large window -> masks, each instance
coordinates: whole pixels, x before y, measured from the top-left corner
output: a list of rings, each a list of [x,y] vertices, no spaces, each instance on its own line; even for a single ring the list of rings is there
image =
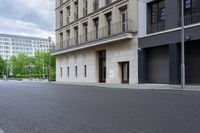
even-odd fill
[[[165,29],[165,9],[164,0],[159,0],[161,1],[155,1],[148,4],[149,11],[148,24],[148,33],[151,33],[161,31]]]
[[[82,36],[83,38],[82,37],[83,41],[82,39],[83,43],[86,43],[88,40],[88,24],[87,23],[83,23],[83,29],[84,35]]]
[[[70,44],[70,30],[68,30],[66,31],[67,41],[67,46],[71,45]]]
[[[77,0],[74,4],[75,8],[74,16],[74,20],[77,20],[79,17],[79,13],[78,15],[79,11],[78,1]]]
[[[99,9],[99,0],[94,0],[94,5],[93,3],[94,11],[95,11]]]
[[[63,11],[60,11],[60,28],[63,27]]]
[[[88,0],[84,0],[84,5],[83,12],[83,16],[86,16],[88,13]]]
[[[105,5],[108,5],[112,3],[112,0],[105,0]]]
[[[107,34],[110,35],[111,35],[111,32],[112,28],[111,30],[112,26],[111,28],[112,22],[112,15],[113,14],[110,13],[106,14],[107,28]]]
[[[60,48],[63,48],[63,33],[60,33]]]
[[[74,27],[74,32],[75,40],[75,44],[76,46],[79,42],[78,38],[79,34],[78,30],[78,26],[76,27]]]
[[[123,32],[127,30],[128,28],[128,22],[127,24],[128,20],[128,17],[127,6],[123,6],[125,7],[120,8],[121,14],[122,28],[122,30]]]
[[[70,10],[70,6],[69,6],[65,9],[67,9],[67,14],[66,23],[69,24],[70,22],[70,17],[71,13]]]
[[[95,32],[95,38],[97,39],[98,38],[99,28],[99,19],[97,18],[93,20],[94,24]]]
[[[64,4],[63,3],[63,0],[60,0],[60,5]]]

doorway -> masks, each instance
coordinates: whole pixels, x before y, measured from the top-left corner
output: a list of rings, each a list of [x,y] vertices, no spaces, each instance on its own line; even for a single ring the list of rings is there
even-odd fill
[[[106,81],[106,52],[107,51],[103,50],[98,52],[99,58],[99,82],[101,83],[105,83]]]

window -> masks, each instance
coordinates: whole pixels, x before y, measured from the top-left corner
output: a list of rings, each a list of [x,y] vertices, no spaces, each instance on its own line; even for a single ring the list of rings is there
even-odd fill
[[[111,31],[112,19],[112,15],[113,14],[109,13],[107,14],[106,15],[107,27],[108,27],[107,31],[108,33],[106,34],[111,35]]]
[[[88,13],[88,0],[84,0],[84,5],[83,12],[83,16],[86,16]]]
[[[62,67],[60,67],[60,76],[62,79],[62,74],[63,72]]]
[[[94,8],[94,12],[95,11],[99,9],[99,0],[94,0],[94,6],[93,4]]]
[[[68,65],[67,70],[67,77],[71,76],[70,75],[70,69]]]
[[[122,31],[126,31],[128,27],[127,20],[128,22],[128,17],[127,6],[123,6],[125,7],[120,8],[121,14],[122,27]]]
[[[78,77],[78,69],[76,65],[75,68],[75,77]]]
[[[185,0],[184,3],[185,1],[184,5],[186,6],[184,6],[185,10],[187,10],[192,8],[192,0]]]
[[[79,33],[78,32],[78,26],[76,27],[74,27],[74,31],[75,41],[75,45],[77,45],[79,43],[78,38]]]
[[[164,0],[159,0],[161,1],[155,1],[148,4],[149,11],[148,28],[148,33],[151,33],[161,31],[165,29],[165,9]]]
[[[160,21],[164,21],[165,19],[165,8],[161,8],[160,11],[160,18],[159,16],[160,20]]]
[[[95,35],[96,39],[98,38],[99,26],[99,19],[97,18],[93,20],[94,24],[95,31]]]
[[[63,27],[63,11],[60,11],[60,28]]]
[[[60,5],[64,4],[63,3],[63,0],[60,0]]]
[[[66,23],[69,24],[70,22],[70,13],[71,15],[70,10],[70,6],[68,6],[67,9],[67,16],[66,20],[67,18]]]
[[[66,31],[67,35],[67,46],[71,45],[70,44],[70,30],[68,30]]]
[[[83,30],[84,34],[84,37],[83,40],[84,38],[83,43],[84,43],[88,41],[88,24],[86,23],[83,24],[83,28],[84,32]]]
[[[60,48],[63,48],[63,33],[60,33]]]
[[[79,16],[79,13],[78,15],[79,10],[77,9],[79,9],[78,5],[78,1],[77,0],[74,4],[75,9],[74,16],[74,20],[77,20]]]
[[[112,0],[105,0],[105,5],[108,5],[112,3]]]
[[[84,65],[84,77],[87,77],[87,65]]]

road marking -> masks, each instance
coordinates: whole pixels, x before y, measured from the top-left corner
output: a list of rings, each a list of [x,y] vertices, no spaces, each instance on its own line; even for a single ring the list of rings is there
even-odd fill
[[[4,133],[2,129],[0,127],[0,133]]]

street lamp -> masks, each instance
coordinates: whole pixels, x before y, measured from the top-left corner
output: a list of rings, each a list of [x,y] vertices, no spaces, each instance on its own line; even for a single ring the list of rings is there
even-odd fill
[[[48,37],[49,41],[49,67],[48,65],[49,69],[49,74],[48,79],[49,77],[49,83],[51,83],[51,54],[50,56],[51,50],[51,37]]]
[[[184,89],[185,87],[185,33],[184,24],[185,26],[184,17],[184,0],[182,0],[181,5],[181,88]]]

